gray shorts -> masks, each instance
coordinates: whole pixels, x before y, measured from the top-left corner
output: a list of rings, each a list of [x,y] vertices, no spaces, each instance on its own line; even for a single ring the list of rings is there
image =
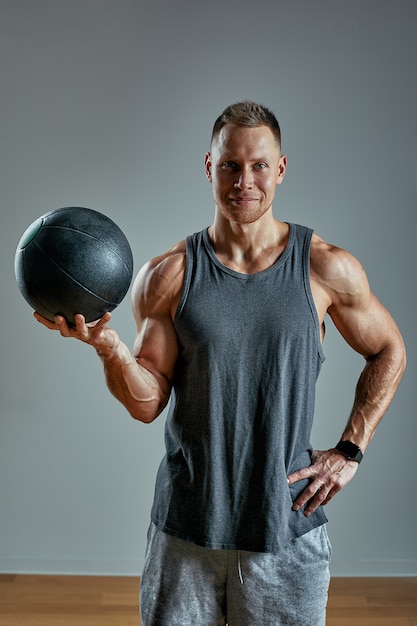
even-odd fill
[[[329,568],[331,549],[325,524],[292,541],[275,554],[230,550],[213,550],[201,547],[164,533],[151,524],[141,584],[141,610],[142,626],[248,626],[324,626],[326,621],[326,607],[330,577]]]

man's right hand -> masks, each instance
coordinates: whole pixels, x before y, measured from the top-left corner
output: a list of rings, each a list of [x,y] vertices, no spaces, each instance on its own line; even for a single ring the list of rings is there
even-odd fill
[[[69,326],[65,318],[60,315],[55,316],[55,321],[52,322],[35,311],[33,316],[43,325],[49,329],[59,331],[62,336],[68,338],[75,338],[93,346],[99,353],[104,350],[111,350],[117,347],[121,341],[115,330],[108,328],[108,323],[111,318],[111,312],[106,312],[99,321],[86,323],[83,315],[77,313],[74,317],[75,327]]]

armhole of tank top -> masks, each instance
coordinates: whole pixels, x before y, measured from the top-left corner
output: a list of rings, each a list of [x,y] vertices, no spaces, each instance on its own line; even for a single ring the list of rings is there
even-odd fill
[[[191,283],[191,279],[193,267],[194,253],[194,247],[193,236],[188,236],[186,239],[186,260],[184,278],[181,297],[175,315],[174,321],[180,317],[186,301],[187,299]]]
[[[313,233],[312,229],[306,229],[306,233],[304,238],[303,257],[303,266],[304,284],[307,297],[316,327],[316,334],[318,350],[318,354],[321,362],[324,362],[325,356],[320,334],[320,326],[319,319],[311,288],[310,277],[310,257],[311,241]]]

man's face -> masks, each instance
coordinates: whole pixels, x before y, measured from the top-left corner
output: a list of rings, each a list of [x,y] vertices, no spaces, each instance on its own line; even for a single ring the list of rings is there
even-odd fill
[[[248,224],[256,221],[270,209],[275,195],[276,185],[281,183],[284,177],[286,168],[286,157],[280,154],[280,149],[272,132],[267,126],[251,127],[241,127],[230,124],[223,127],[218,137],[214,140],[210,153],[206,153],[205,164],[206,174],[213,187],[213,193],[217,209],[228,220],[238,224]]]

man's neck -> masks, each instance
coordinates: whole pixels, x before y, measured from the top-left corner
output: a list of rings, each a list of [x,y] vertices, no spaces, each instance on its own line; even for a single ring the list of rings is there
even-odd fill
[[[220,262],[231,269],[246,274],[257,273],[273,265],[285,249],[288,239],[289,229],[288,225],[273,218],[271,214],[249,224],[238,224],[229,222],[216,215],[215,221],[209,229],[209,236],[215,253]]]

